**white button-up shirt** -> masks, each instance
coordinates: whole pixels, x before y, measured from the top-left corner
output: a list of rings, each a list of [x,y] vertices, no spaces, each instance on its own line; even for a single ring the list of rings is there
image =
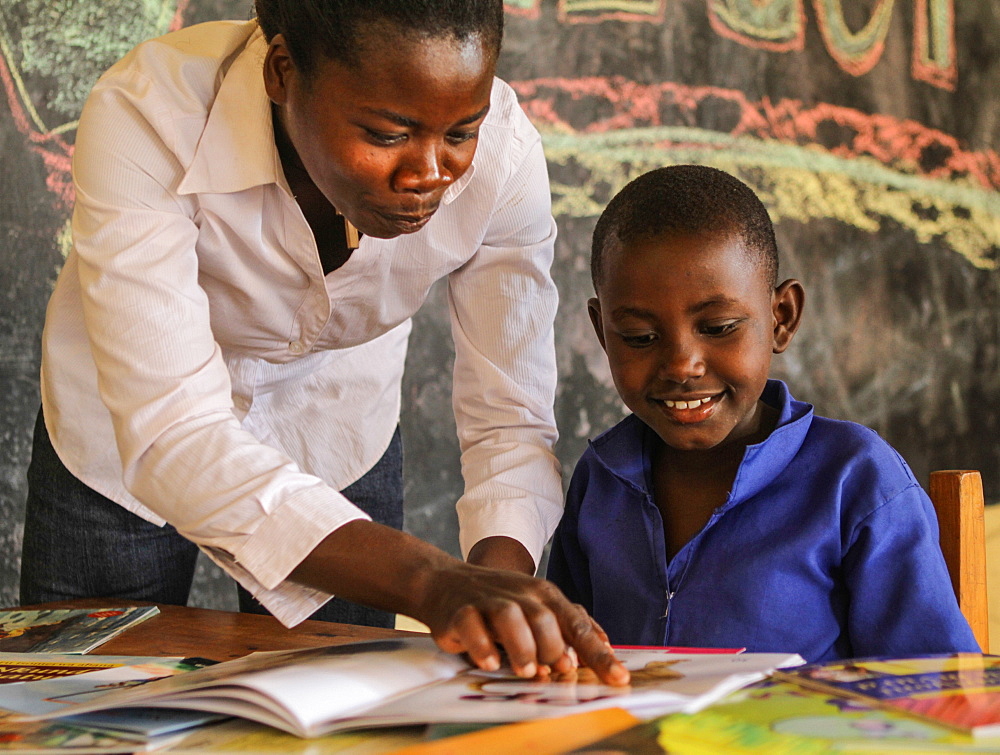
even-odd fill
[[[553,410],[556,373],[552,328],[558,298],[550,274],[555,231],[541,141],[506,84],[496,80],[473,166],[447,193],[435,217],[419,232],[389,240],[367,237],[341,268],[324,277],[313,235],[286,182],[274,143],[270,108],[261,77],[266,43],[254,21],[202,24],[141,44],[100,79],[85,106],[76,138],[74,243],[49,304],[43,340],[42,393],[46,425],[61,460],[82,482],[153,523],[169,522],[201,547],[288,625],[302,619],[331,596],[287,581],[288,575],[329,532],[365,515],[337,492],[362,476],[382,456],[399,421],[401,379],[411,318],[436,280],[446,277],[456,358],[453,395],[466,487],[458,506],[463,553],[487,535],[506,535],[521,541],[537,561],[563,510]]]

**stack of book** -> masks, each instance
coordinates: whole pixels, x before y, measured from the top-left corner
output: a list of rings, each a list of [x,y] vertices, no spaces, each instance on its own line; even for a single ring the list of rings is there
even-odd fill
[[[698,711],[735,690],[767,677],[775,669],[803,663],[798,655],[693,651],[682,648],[623,648],[617,652],[634,677],[630,688],[603,686],[588,669],[548,679],[523,680],[506,671],[486,672],[470,667],[463,658],[440,651],[430,637],[407,637],[301,650],[260,653],[218,664],[203,659],[76,655],[30,652],[0,654],[0,724],[10,736],[0,735],[0,750],[102,752],[107,753],[170,749],[180,752],[243,749],[270,737],[326,738],[360,742],[366,739],[365,730],[378,729],[381,733],[370,738],[384,749],[388,742],[417,745],[429,732],[454,733],[456,725],[480,727],[526,721],[550,722],[550,730],[562,730],[560,743],[583,742],[666,713]]]

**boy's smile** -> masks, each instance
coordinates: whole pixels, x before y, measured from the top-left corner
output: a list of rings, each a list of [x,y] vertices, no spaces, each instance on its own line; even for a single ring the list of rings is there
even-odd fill
[[[801,305],[801,285],[790,280],[773,290],[754,252],[746,249],[739,235],[718,232],[693,234],[670,233],[636,239],[608,249],[597,299],[589,301],[591,318],[608,358],[616,387],[628,408],[652,428],[669,447],[679,450],[707,450],[738,441],[750,442],[760,428],[761,410],[758,401],[767,379],[772,353],[784,351],[796,326]]]

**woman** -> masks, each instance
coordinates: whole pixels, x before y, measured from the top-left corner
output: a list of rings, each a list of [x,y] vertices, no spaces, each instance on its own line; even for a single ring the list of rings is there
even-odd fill
[[[42,414],[36,428],[22,562],[22,603],[101,594],[183,604],[189,591],[197,544],[244,587],[240,605],[250,607],[251,595],[288,625],[307,617],[335,595],[370,607],[407,614],[427,623],[442,648],[467,652],[483,668],[497,667],[499,641],[519,674],[532,675],[540,664],[571,665],[573,647],[610,682],[626,679],[595,625],[547,583],[529,577],[561,511],[560,478],[554,457],[552,325],[557,298],[549,273],[554,233],[542,147],[508,87],[492,78],[503,32],[500,0],[258,0],[258,21],[203,24],[140,45],[101,78],[84,108],[76,141],[74,244],[50,302],[43,341]],[[447,277],[456,355],[454,400],[467,490],[458,505],[467,564],[397,530],[402,521],[398,397],[411,316],[440,277]],[[335,604],[320,618],[377,623],[387,619]]]

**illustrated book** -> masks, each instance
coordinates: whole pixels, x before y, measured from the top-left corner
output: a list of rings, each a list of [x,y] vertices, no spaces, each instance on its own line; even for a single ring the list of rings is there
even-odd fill
[[[588,668],[549,680],[524,680],[504,671],[486,672],[472,668],[461,657],[441,652],[430,637],[410,637],[300,650],[260,653],[144,684],[134,689],[112,691],[74,708],[75,714],[137,707],[197,710],[251,719],[305,738],[350,729],[416,724],[472,722],[501,723],[559,716],[607,707],[621,707],[642,718],[673,711],[695,711],[732,691],[763,678],[776,668],[803,663],[799,655],[778,653],[684,654],[662,649],[619,650],[618,656],[632,672],[632,685],[622,688],[602,685]],[[59,712],[31,717],[31,721],[55,716]]]
[[[0,744],[9,730],[24,729],[25,718],[45,719],[58,716],[63,724],[88,730],[111,732],[140,739],[159,736],[223,718],[217,714],[195,711],[148,708],[132,708],[94,711],[82,713],[81,709],[88,703],[114,690],[130,689],[157,679],[190,672],[214,663],[205,659],[162,657],[0,653]],[[40,736],[52,732],[35,727],[34,731]]]
[[[870,755],[883,752],[910,755],[943,755],[947,753],[1000,753],[1000,739],[972,739],[969,735],[916,718],[901,711],[869,705],[857,699],[832,694],[771,678],[735,692],[706,709],[694,714],[672,714],[647,721],[567,751],[592,753],[627,752],[680,755],[711,753],[750,755],[754,753],[808,755],[823,753]]]
[[[777,673],[776,677],[808,688],[861,701],[869,705],[904,712],[912,716],[966,733],[975,738],[1000,737],[1000,656],[961,653],[901,658],[871,658],[807,665]]]
[[[84,609],[52,609],[30,610],[18,609],[0,611],[0,653],[11,653],[15,652],[38,653],[85,654],[135,625],[156,615],[160,610],[155,606],[120,607]]]

